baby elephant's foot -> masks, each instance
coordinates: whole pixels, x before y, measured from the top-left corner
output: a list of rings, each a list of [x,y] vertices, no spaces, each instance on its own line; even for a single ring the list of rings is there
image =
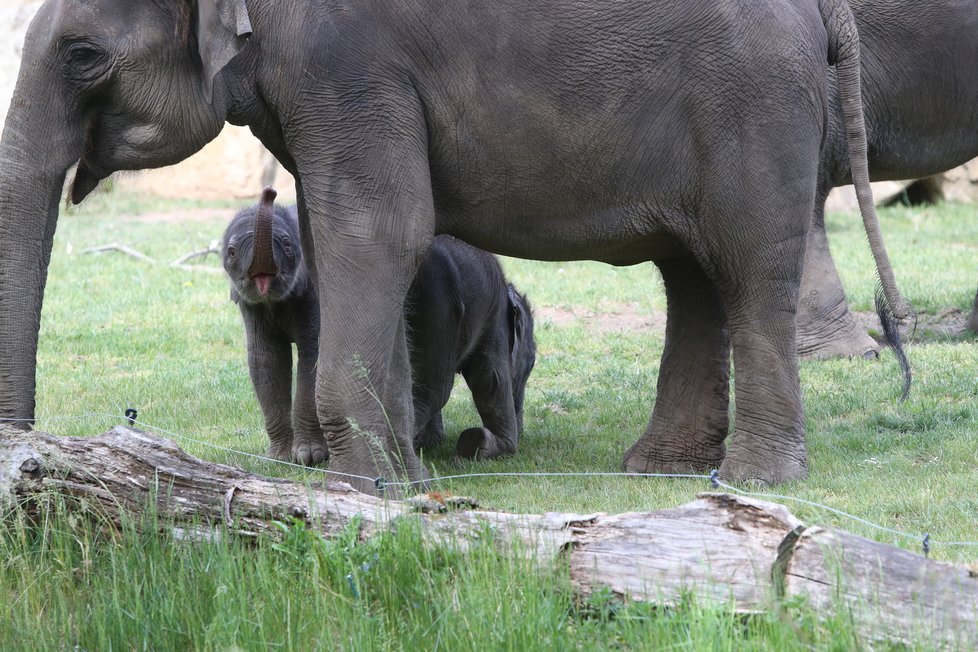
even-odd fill
[[[444,441],[444,433],[439,427],[435,427],[430,423],[416,435],[413,443],[415,451],[423,449],[431,449],[436,447]]]
[[[273,459],[281,461],[291,461],[293,442],[291,437],[285,440],[271,441],[266,453],[266,456]]]
[[[456,454],[461,457],[468,458],[488,458],[515,453],[515,443],[505,441],[497,437],[488,429],[484,427],[472,427],[461,432],[457,441]]]
[[[294,463],[310,466],[322,463],[328,459],[328,451],[325,438],[321,436],[299,436],[297,435],[293,443],[291,450],[291,458]]]

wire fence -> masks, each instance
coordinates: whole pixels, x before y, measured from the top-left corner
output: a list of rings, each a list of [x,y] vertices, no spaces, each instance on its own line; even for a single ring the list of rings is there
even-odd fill
[[[932,539],[929,533],[912,533],[888,527],[833,507],[817,502],[793,496],[766,492],[753,492],[725,483],[719,479],[715,469],[709,474],[602,472],[485,472],[447,475],[412,481],[388,481],[384,478],[345,473],[318,467],[312,467],[235,449],[165,429],[138,419],[136,410],[127,407],[123,416],[104,412],[95,412],[71,416],[45,416],[42,421],[59,422],[98,418],[114,421],[124,420],[132,427],[138,426],[178,440],[239,456],[320,475],[366,481],[382,491],[389,487],[419,488],[423,485],[430,486],[445,482],[478,478],[610,478],[614,477],[629,478],[693,479],[708,481],[711,487],[744,496],[800,504],[827,512],[878,531],[909,541],[919,542],[923,553],[928,556],[934,547],[978,547],[978,541],[945,541]],[[36,419],[18,419],[0,418],[0,422],[34,422]]]

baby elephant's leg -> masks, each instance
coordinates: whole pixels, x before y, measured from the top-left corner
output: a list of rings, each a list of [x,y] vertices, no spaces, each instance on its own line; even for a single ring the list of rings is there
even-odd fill
[[[463,457],[492,457],[514,453],[517,446],[519,427],[514,404],[509,346],[505,333],[490,337],[462,369],[462,373],[471,391],[473,399],[484,427],[467,429],[460,434],[457,445],[457,454]]]
[[[292,363],[291,342],[287,339],[275,336],[264,320],[250,312],[244,313],[248,348],[248,366],[254,389],[263,414],[270,443],[267,456],[281,460],[290,460],[293,441],[291,387]]]

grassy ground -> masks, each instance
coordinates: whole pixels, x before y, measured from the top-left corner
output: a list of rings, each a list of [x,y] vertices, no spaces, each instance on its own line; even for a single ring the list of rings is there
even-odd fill
[[[157,536],[128,534],[112,538],[65,518],[48,523],[41,533],[15,525],[0,535],[0,647],[6,650],[31,631],[43,647],[253,648],[284,647],[545,649],[597,647],[711,649],[849,649],[852,637],[844,619],[818,626],[804,608],[745,620],[689,604],[675,611],[655,613],[641,605],[577,604],[560,572],[543,578],[486,550],[464,563],[454,551],[423,552],[407,532],[364,546],[324,543],[293,527],[286,544],[172,546]],[[267,443],[248,379],[240,320],[221,274],[174,269],[166,263],[219,237],[234,210],[202,212],[199,205],[153,204],[131,197],[107,194],[61,217],[50,270],[39,352],[38,428],[58,434],[95,434],[118,422],[125,406],[136,406],[142,421],[173,433],[257,455]],[[972,338],[931,334],[907,347],[916,378],[910,400],[899,405],[900,378],[896,360],[804,362],[800,371],[806,400],[811,472],[807,480],[778,487],[778,493],[824,503],[893,529],[930,534],[935,541],[978,540],[978,500],[973,492],[978,454],[978,347]],[[651,264],[621,269],[593,263],[558,264],[505,259],[506,271],[537,308],[538,363],[528,387],[525,432],[516,457],[456,464],[451,442],[426,456],[434,475],[498,472],[617,471],[625,451],[645,427],[653,404],[662,338],[664,299],[661,283]],[[922,314],[946,317],[969,307],[975,291],[978,224],[971,206],[946,205],[938,208],[886,210],[883,227],[901,288]],[[686,502],[708,485],[696,480],[508,477],[453,480],[440,487],[479,498],[484,505],[517,511],[647,511]],[[828,234],[854,307],[869,311],[875,278],[857,215],[833,215]],[[184,440],[180,442],[193,454],[268,474],[317,479],[318,473],[287,469]],[[805,522],[835,525],[890,543],[919,550],[919,542],[894,537],[818,509],[788,503]],[[463,383],[459,383],[444,416],[450,434],[478,422]],[[162,262],[154,266],[119,253],[83,254],[83,249],[111,242],[124,243]],[[978,549],[935,546],[931,555],[948,560],[975,560]],[[181,212],[186,219],[139,218],[135,212]],[[366,573],[358,600],[344,577]]]

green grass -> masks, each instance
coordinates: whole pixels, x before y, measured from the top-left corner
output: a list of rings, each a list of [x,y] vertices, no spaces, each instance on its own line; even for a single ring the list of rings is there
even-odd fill
[[[325,541],[301,525],[282,525],[283,539],[276,542],[266,538],[252,545],[237,538],[215,543],[180,544],[154,530],[157,523],[150,514],[139,531],[130,523],[118,534],[102,531],[85,519],[58,518],[31,527],[20,521],[0,534],[0,589],[6,599],[0,603],[0,645],[3,649],[284,650],[508,650],[603,649],[765,650],[852,649],[852,628],[843,615],[820,623],[802,603],[788,605],[783,612],[744,617],[729,610],[700,608],[692,598],[667,611],[639,603],[622,605],[609,594],[598,593],[586,600],[576,599],[564,569],[540,570],[522,556],[500,556],[490,538],[465,550],[448,545],[426,547],[417,528],[404,522],[396,530],[360,543],[354,528],[339,540]]]
[[[881,224],[888,250],[901,290],[921,313],[935,313],[948,308],[969,308],[974,298],[978,273],[978,222],[975,205],[946,203],[937,206],[888,208],[880,212]],[[826,226],[829,242],[851,305],[857,310],[873,310],[874,283],[872,259],[858,214],[828,215]]]
[[[270,541],[173,545],[163,534],[105,533],[65,516],[35,527],[14,523],[0,530],[0,648],[180,648],[515,649],[850,649],[852,632],[843,618],[820,625],[803,606],[746,620],[690,602],[666,611],[599,599],[579,605],[560,570],[543,576],[484,547],[465,557],[451,549],[425,550],[407,530],[367,544],[327,543],[290,529],[285,548]],[[268,443],[248,378],[241,321],[222,274],[172,269],[166,263],[219,237],[235,206],[225,202],[226,216],[176,222],[139,220],[134,212],[195,211],[201,204],[146,201],[119,193],[102,195],[61,217],[46,292],[38,366],[38,428],[64,435],[94,435],[119,422],[126,406],[137,406],[141,420],[163,430],[258,455]],[[776,488],[780,494],[821,502],[891,528],[930,534],[935,541],[978,540],[976,481],[978,462],[978,349],[972,337],[929,337],[907,347],[916,378],[910,400],[900,405],[898,364],[887,351],[879,361],[846,360],[802,363],[811,471],[808,479]],[[661,281],[651,264],[618,269],[596,263],[546,263],[506,259],[506,271],[537,308],[538,363],[527,389],[525,432],[517,456],[459,464],[452,457],[454,438],[425,457],[434,475],[507,472],[617,472],[624,453],[645,428],[652,408],[662,340],[661,327],[615,331],[538,315],[577,308],[614,325],[615,314],[660,315],[665,305]],[[936,208],[883,210],[883,229],[901,288],[922,314],[969,308],[975,291],[978,224],[971,206],[946,205]],[[651,510],[684,503],[709,486],[697,480],[507,477],[457,480],[438,485],[494,508],[525,512]],[[870,310],[875,276],[858,216],[831,215],[828,236],[853,304],[859,310]],[[298,471],[178,439],[194,455],[271,475],[319,479],[318,471]],[[919,542],[903,540],[814,508],[786,503],[805,522],[833,525],[892,544],[919,550]],[[445,413],[446,431],[454,433],[479,421],[461,380]],[[111,242],[127,244],[163,262],[154,266],[119,253],[83,254],[82,249]],[[932,557],[961,561],[978,559],[977,548],[944,548],[935,543]],[[354,599],[345,577],[367,562],[375,570],[357,581],[362,598]]]

